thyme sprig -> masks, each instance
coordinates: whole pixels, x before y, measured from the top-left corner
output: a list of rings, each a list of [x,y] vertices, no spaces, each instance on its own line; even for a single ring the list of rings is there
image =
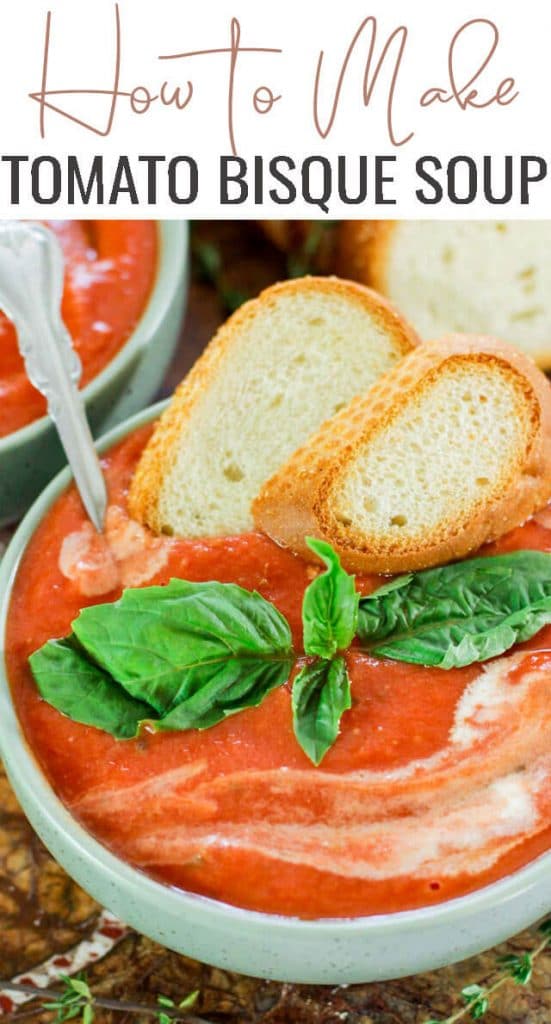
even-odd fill
[[[192,253],[194,258],[196,271],[200,279],[214,286],[225,312],[232,313],[248,300],[251,296],[243,290],[228,285],[225,279],[222,251],[216,243],[199,239],[196,235],[192,235]]]
[[[209,1024],[202,1018],[189,1013],[195,1005],[199,996],[199,990],[193,991],[178,1003],[164,995],[157,996],[157,1006],[118,1000],[95,995],[89,985],[84,974],[81,973],[73,977],[60,975],[61,989],[47,989],[29,985],[0,980],[0,990],[22,993],[40,1001],[43,1010],[55,1013],[54,1024],[62,1024],[78,1017],[82,1020],[83,1024],[93,1024],[97,1009],[104,1009],[123,1014],[138,1014],[155,1018],[159,1024],[171,1024],[174,1020],[187,1024]],[[17,1019],[16,1013],[12,1019]]]
[[[551,944],[551,918],[547,918],[538,929],[542,937],[539,943],[533,950],[518,954],[509,954],[498,958],[497,963],[501,969],[499,976],[492,982],[486,985],[472,984],[464,987],[461,991],[463,1005],[445,1019],[430,1018],[423,1024],[454,1024],[468,1017],[475,1021],[483,1018],[489,1009],[492,996],[505,985],[511,983],[524,986],[528,985],[532,977],[534,964],[537,959]]]
[[[328,233],[335,230],[337,222],[313,221],[308,224],[308,229],[301,245],[298,249],[291,251],[287,256],[287,272],[289,278],[296,278],[305,276],[319,270],[318,263],[321,249],[325,243]]]
[[[170,1024],[174,1021],[180,1021],[186,1024],[209,1024],[205,1019],[190,1013],[198,1000],[199,990],[191,992],[179,1003],[164,995],[157,996],[157,1005],[148,1005],[98,996],[92,991],[83,973],[73,977],[61,975],[59,979],[63,989],[45,989],[30,985],[0,980],[0,990],[24,993],[41,1002],[42,1009],[55,1013],[55,1024],[63,1024],[67,1021],[80,1017],[84,1024],[93,1024],[97,1010],[104,1009],[123,1014],[138,1014],[156,1019],[159,1024]],[[551,916],[538,927],[541,939],[533,950],[517,954],[509,954],[498,958],[497,963],[501,969],[499,975],[488,984],[470,984],[461,990],[462,1005],[447,1018],[428,1018],[423,1024],[454,1024],[468,1017],[473,1020],[481,1020],[488,1012],[493,995],[508,983],[525,986],[530,983],[535,962],[542,953],[551,946]],[[17,1020],[17,1012],[11,1018]]]

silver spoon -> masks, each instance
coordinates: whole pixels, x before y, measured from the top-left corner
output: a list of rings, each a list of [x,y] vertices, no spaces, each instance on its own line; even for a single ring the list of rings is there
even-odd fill
[[[48,412],[56,426],[84,506],[97,531],[102,532],[107,504],[106,486],[78,388],[82,370],[69,333],[61,317],[61,304],[63,292],[64,262],[61,248],[54,234],[46,227],[32,222],[0,221],[0,307],[14,324],[17,330],[19,347],[29,379],[47,400]]]

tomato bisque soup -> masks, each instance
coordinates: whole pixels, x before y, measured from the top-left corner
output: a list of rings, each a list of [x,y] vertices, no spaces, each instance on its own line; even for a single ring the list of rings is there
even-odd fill
[[[28,665],[28,656],[50,638],[65,636],[82,606],[117,599],[123,587],[165,583],[174,576],[193,581],[233,582],[260,592],[286,616],[301,651],[301,597],[317,570],[258,534],[190,541],[154,537],[127,518],[126,496],[133,469],[151,430],[143,427],[103,459],[111,496],[104,541],[93,534],[74,489],[63,495],[50,510],[26,549],[15,583],[7,630],[7,661],[14,701],[28,742],[57,795],[84,826],[123,859],[165,883],[250,909],[309,918],[354,916],[416,908],[460,896],[509,874],[551,846],[551,631],[547,628],[529,643],[485,664],[447,671],[376,659],[352,648],[347,654],[354,706],[342,716],[340,735],[318,768],[309,761],[293,735],[290,682],[271,692],[259,707],[245,710],[204,731],[143,733],[135,740],[117,740],[101,730],[72,722],[40,698]],[[551,551],[551,522],[545,512],[489,549],[490,553],[525,548]],[[366,593],[380,581],[358,578],[358,587]]]
[[[144,310],[154,282],[157,264],[157,229],[154,222],[108,221],[48,221],[47,226],[54,231],[61,245],[65,262],[65,277],[62,314],[83,366],[81,386],[85,386],[104,368],[129,338]],[[46,408],[44,400],[27,379],[14,327],[4,315],[0,313],[0,439],[44,415]]]

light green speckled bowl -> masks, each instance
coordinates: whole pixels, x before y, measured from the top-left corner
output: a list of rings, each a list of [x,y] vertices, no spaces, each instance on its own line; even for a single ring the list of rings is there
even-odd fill
[[[12,585],[23,550],[46,512],[71,479],[66,469],[52,482],[26,516],[0,565],[0,751],[14,790],[33,827],[60,863],[93,897],[139,931],[175,950],[217,966],[255,976],[304,983],[337,984],[382,980],[438,968],[486,949],[526,927],[551,909],[551,854],[546,854],[508,878],[465,897],[422,910],[354,919],[307,921],[247,911],[164,886],[124,863],[96,840],[68,813],[46,780],[25,741],[10,696],[4,654],[6,621]],[[157,417],[162,405],[141,413],[106,436],[98,446],[104,451],[135,428]]]
[[[89,384],[83,391],[88,417],[95,437],[146,406],[158,391],[177,344],[187,296],[189,231],[187,221],[158,223],[160,240],[157,275],[149,301],[135,330],[116,356]],[[44,487],[66,462],[56,431],[49,418],[45,416],[0,440],[0,527],[21,517]]]

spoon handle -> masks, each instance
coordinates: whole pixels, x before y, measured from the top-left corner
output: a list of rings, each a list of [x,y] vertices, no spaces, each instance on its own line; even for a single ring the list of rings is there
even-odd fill
[[[61,248],[54,234],[44,226],[30,222],[0,221],[0,306],[16,327],[20,352],[30,381],[46,398],[49,413],[56,426],[84,506],[96,529],[102,532],[107,504],[106,486],[78,388],[81,372],[81,364],[61,316],[61,304],[63,292],[64,264]]]

